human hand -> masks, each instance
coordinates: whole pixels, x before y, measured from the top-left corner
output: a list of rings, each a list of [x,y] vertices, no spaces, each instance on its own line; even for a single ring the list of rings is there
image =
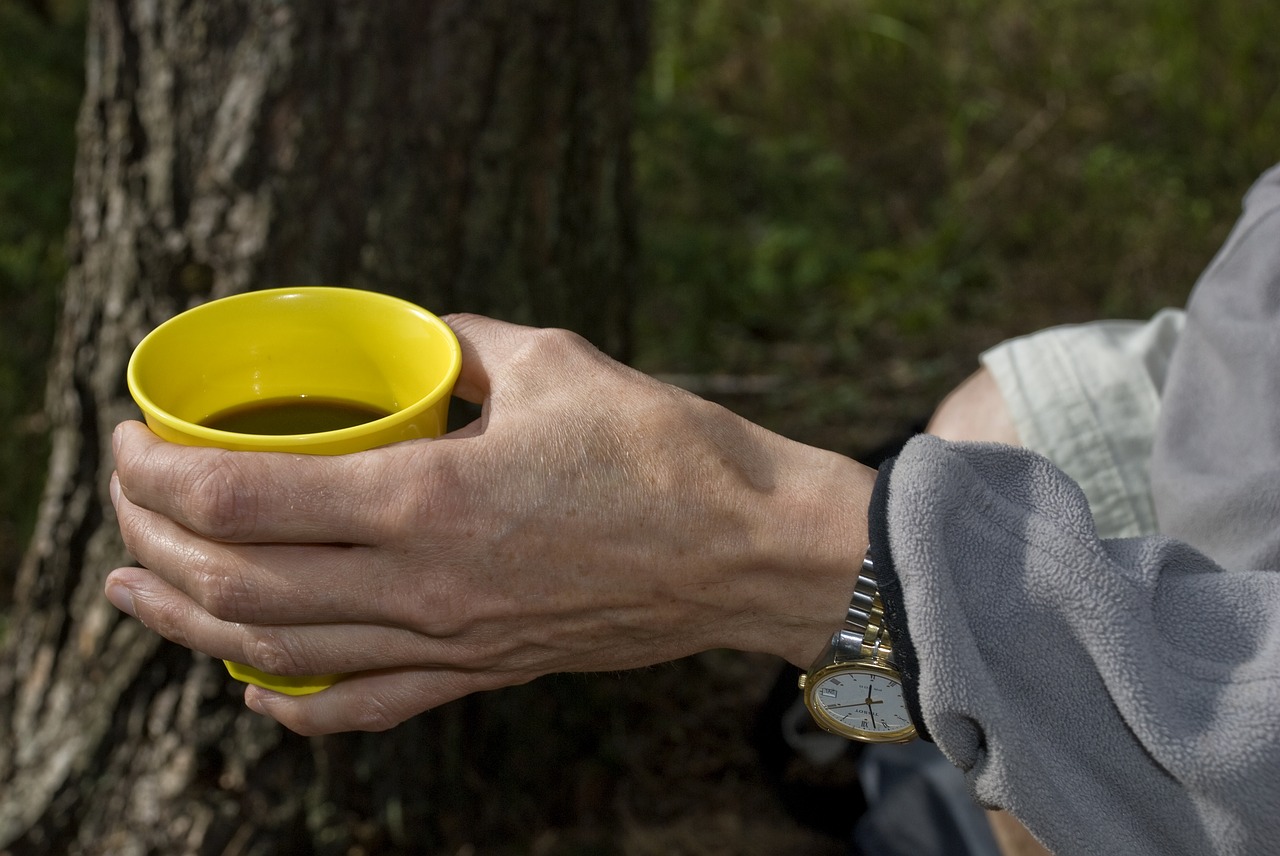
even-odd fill
[[[303,734],[386,729],[424,710],[473,692],[521,683],[551,672],[613,670],[649,665],[715,647],[772,652],[806,666],[841,620],[866,538],[866,508],[874,473],[842,457],[788,441],[718,407],[616,363],[570,333],[519,327],[476,316],[451,316],[465,356],[455,395],[484,405],[479,420],[447,436],[335,457],[228,451],[166,444],[137,422],[118,428],[112,496],[126,546],[145,568],[116,568],[105,583],[111,602],[178,644],[277,674],[352,673],[324,692],[294,698],[249,685],[245,703]]]

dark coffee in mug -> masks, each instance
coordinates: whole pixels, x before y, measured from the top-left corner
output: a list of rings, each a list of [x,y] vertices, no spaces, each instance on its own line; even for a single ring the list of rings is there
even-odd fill
[[[390,415],[388,411],[361,402],[308,396],[299,396],[256,401],[236,406],[212,415],[200,423],[206,427],[235,433],[261,435],[288,435],[326,432],[357,426]]]

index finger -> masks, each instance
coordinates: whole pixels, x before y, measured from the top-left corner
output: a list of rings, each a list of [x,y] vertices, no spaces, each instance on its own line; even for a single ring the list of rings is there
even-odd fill
[[[374,544],[385,523],[385,513],[379,513],[396,494],[395,485],[381,485],[385,449],[340,456],[317,456],[282,453],[233,451],[173,444],[160,439],[142,423],[130,421],[119,425],[112,437],[120,488],[129,502],[173,520],[201,536],[223,542]]]
[[[468,313],[455,313],[442,317],[457,337],[462,353],[461,370],[452,394],[472,403],[480,403],[490,394],[494,376],[500,376],[502,367],[509,362],[521,343],[533,329],[487,317]]]
[[[454,313],[443,318],[455,333],[462,351],[462,367],[453,391],[455,396],[474,403],[481,403],[504,390],[510,392],[545,386],[561,388],[571,384],[586,366],[609,364],[618,365],[581,336],[566,329],[526,327],[474,314]]]

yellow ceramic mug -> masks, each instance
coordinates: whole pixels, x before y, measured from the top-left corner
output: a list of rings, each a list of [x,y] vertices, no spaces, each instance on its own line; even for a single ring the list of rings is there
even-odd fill
[[[251,292],[212,301],[171,318],[147,335],[134,351],[127,369],[128,386],[149,427],[160,437],[174,443],[240,450],[333,455],[351,453],[405,440],[438,436],[445,432],[450,395],[461,366],[461,352],[453,332],[438,317],[408,302],[375,292],[332,287],[300,287]],[[247,665],[225,662],[235,678],[290,695],[309,694],[333,685],[342,675],[292,677],[267,675]]]

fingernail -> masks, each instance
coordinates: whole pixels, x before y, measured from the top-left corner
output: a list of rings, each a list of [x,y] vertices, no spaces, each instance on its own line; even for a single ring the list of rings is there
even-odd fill
[[[113,472],[109,485],[110,496],[113,507],[118,507],[121,491],[118,474]]]
[[[137,618],[132,591],[122,584],[116,583],[109,583],[106,590],[106,595],[108,599],[116,608],[132,617]]]
[[[112,446],[113,454],[117,459],[119,456],[119,451],[121,443],[122,425],[117,425],[113,431],[112,438]]]

